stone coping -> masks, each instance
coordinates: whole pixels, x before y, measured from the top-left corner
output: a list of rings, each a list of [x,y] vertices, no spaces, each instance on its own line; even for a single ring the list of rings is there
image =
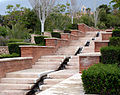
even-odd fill
[[[69,31],[78,31],[80,30],[73,29],[71,30]]]
[[[0,59],[0,62],[7,61],[11,61],[18,60],[22,60],[33,59],[33,57],[17,57],[13,58],[8,58]]]
[[[68,34],[70,35],[70,33],[60,33],[63,34],[69,35]]]
[[[94,52],[92,53],[83,53],[77,55],[79,56],[101,56],[101,53],[99,52]]]
[[[52,39],[56,40],[60,38],[43,38],[46,39]]]
[[[68,39],[57,39],[63,41],[68,41]]]
[[[21,45],[18,47],[26,47],[39,48],[54,48],[54,46],[39,46],[27,45]]]
[[[100,40],[96,41],[93,42],[102,42],[100,43],[105,42],[106,42],[106,43],[110,41],[108,40]]]
[[[101,34],[112,34],[112,32],[104,32]]]
[[[73,36],[77,37],[77,35],[71,34],[71,36]]]

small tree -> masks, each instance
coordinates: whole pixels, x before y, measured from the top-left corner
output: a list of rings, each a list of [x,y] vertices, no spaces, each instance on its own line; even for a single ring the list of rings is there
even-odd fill
[[[70,0],[71,2],[71,6],[70,10],[72,25],[73,23],[73,19],[75,15],[75,13],[77,13],[79,11],[81,3],[81,0]]]
[[[56,0],[29,0],[31,5],[32,5],[33,8],[36,12],[40,20],[41,24],[41,34],[45,33],[44,32],[44,27],[45,21],[48,15],[51,13],[52,9],[54,6]]]
[[[97,8],[97,2],[98,1],[94,0],[94,25],[96,29],[97,25],[99,19],[98,18],[100,10],[101,9]]]
[[[94,10],[94,19],[95,29],[97,26],[97,24],[99,20],[99,16],[100,10],[98,7],[95,12]]]

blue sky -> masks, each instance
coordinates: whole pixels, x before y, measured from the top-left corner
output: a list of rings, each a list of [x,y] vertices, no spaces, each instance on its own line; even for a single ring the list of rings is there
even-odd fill
[[[0,14],[4,15],[6,10],[6,7],[9,3],[10,5],[20,4],[21,6],[26,7],[28,8],[32,6],[30,5],[28,0],[0,0]],[[93,9],[93,7],[94,5],[93,4],[94,4],[94,0],[81,0],[82,1],[82,5],[85,5],[88,8],[89,7],[89,8]],[[101,4],[109,4],[109,3],[111,0],[97,0],[97,6],[101,5]],[[59,2],[65,3],[64,2],[66,2],[67,0],[59,0]],[[68,0],[69,1],[69,0]]]

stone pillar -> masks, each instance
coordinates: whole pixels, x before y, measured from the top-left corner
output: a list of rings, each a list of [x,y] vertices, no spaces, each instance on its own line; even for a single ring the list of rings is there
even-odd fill
[[[100,52],[98,53],[82,53],[78,55],[79,57],[79,72],[82,73],[82,71],[87,69],[91,66],[95,64],[98,64],[100,60],[100,56],[101,56]]]
[[[102,33],[102,40],[109,40],[110,37],[112,37],[112,32],[104,32],[106,33]]]
[[[105,40],[101,41],[95,41],[95,50],[93,51],[97,52],[100,52],[100,48],[107,46],[108,46],[109,40]]]

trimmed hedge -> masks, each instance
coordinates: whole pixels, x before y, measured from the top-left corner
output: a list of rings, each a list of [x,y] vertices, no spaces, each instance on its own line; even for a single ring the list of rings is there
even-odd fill
[[[9,43],[20,42],[24,42],[24,39],[12,39],[8,40]]]
[[[11,54],[16,53],[20,55],[21,55],[21,51],[19,47],[21,45],[34,45],[30,43],[8,43],[8,47],[10,55]]]
[[[115,37],[120,37],[120,29],[117,29],[113,30],[112,36]]]
[[[51,32],[52,37],[59,38],[61,38],[61,34],[58,32]]]
[[[71,33],[71,31],[69,30],[64,30],[64,33]]]
[[[82,79],[85,92],[88,94],[93,94],[108,95],[120,95],[120,68],[118,67],[116,66],[118,65],[112,64],[96,64],[92,66],[88,69],[83,71],[82,75]]]
[[[44,38],[49,38],[46,36],[35,36],[34,39],[35,39],[35,43],[40,45],[45,46],[45,42]]]
[[[111,37],[110,40],[110,45],[113,46],[120,46],[120,37]]]
[[[117,64],[115,63],[119,64],[118,63],[120,64],[120,47],[116,47],[110,46],[108,47],[102,47],[101,50],[101,55],[102,53],[101,59],[102,63],[107,64]]]
[[[78,31],[78,24],[72,24],[67,28],[70,29],[77,29]]]
[[[19,57],[21,55],[14,53],[12,54],[4,54],[0,55],[0,59],[4,58],[8,58]]]

